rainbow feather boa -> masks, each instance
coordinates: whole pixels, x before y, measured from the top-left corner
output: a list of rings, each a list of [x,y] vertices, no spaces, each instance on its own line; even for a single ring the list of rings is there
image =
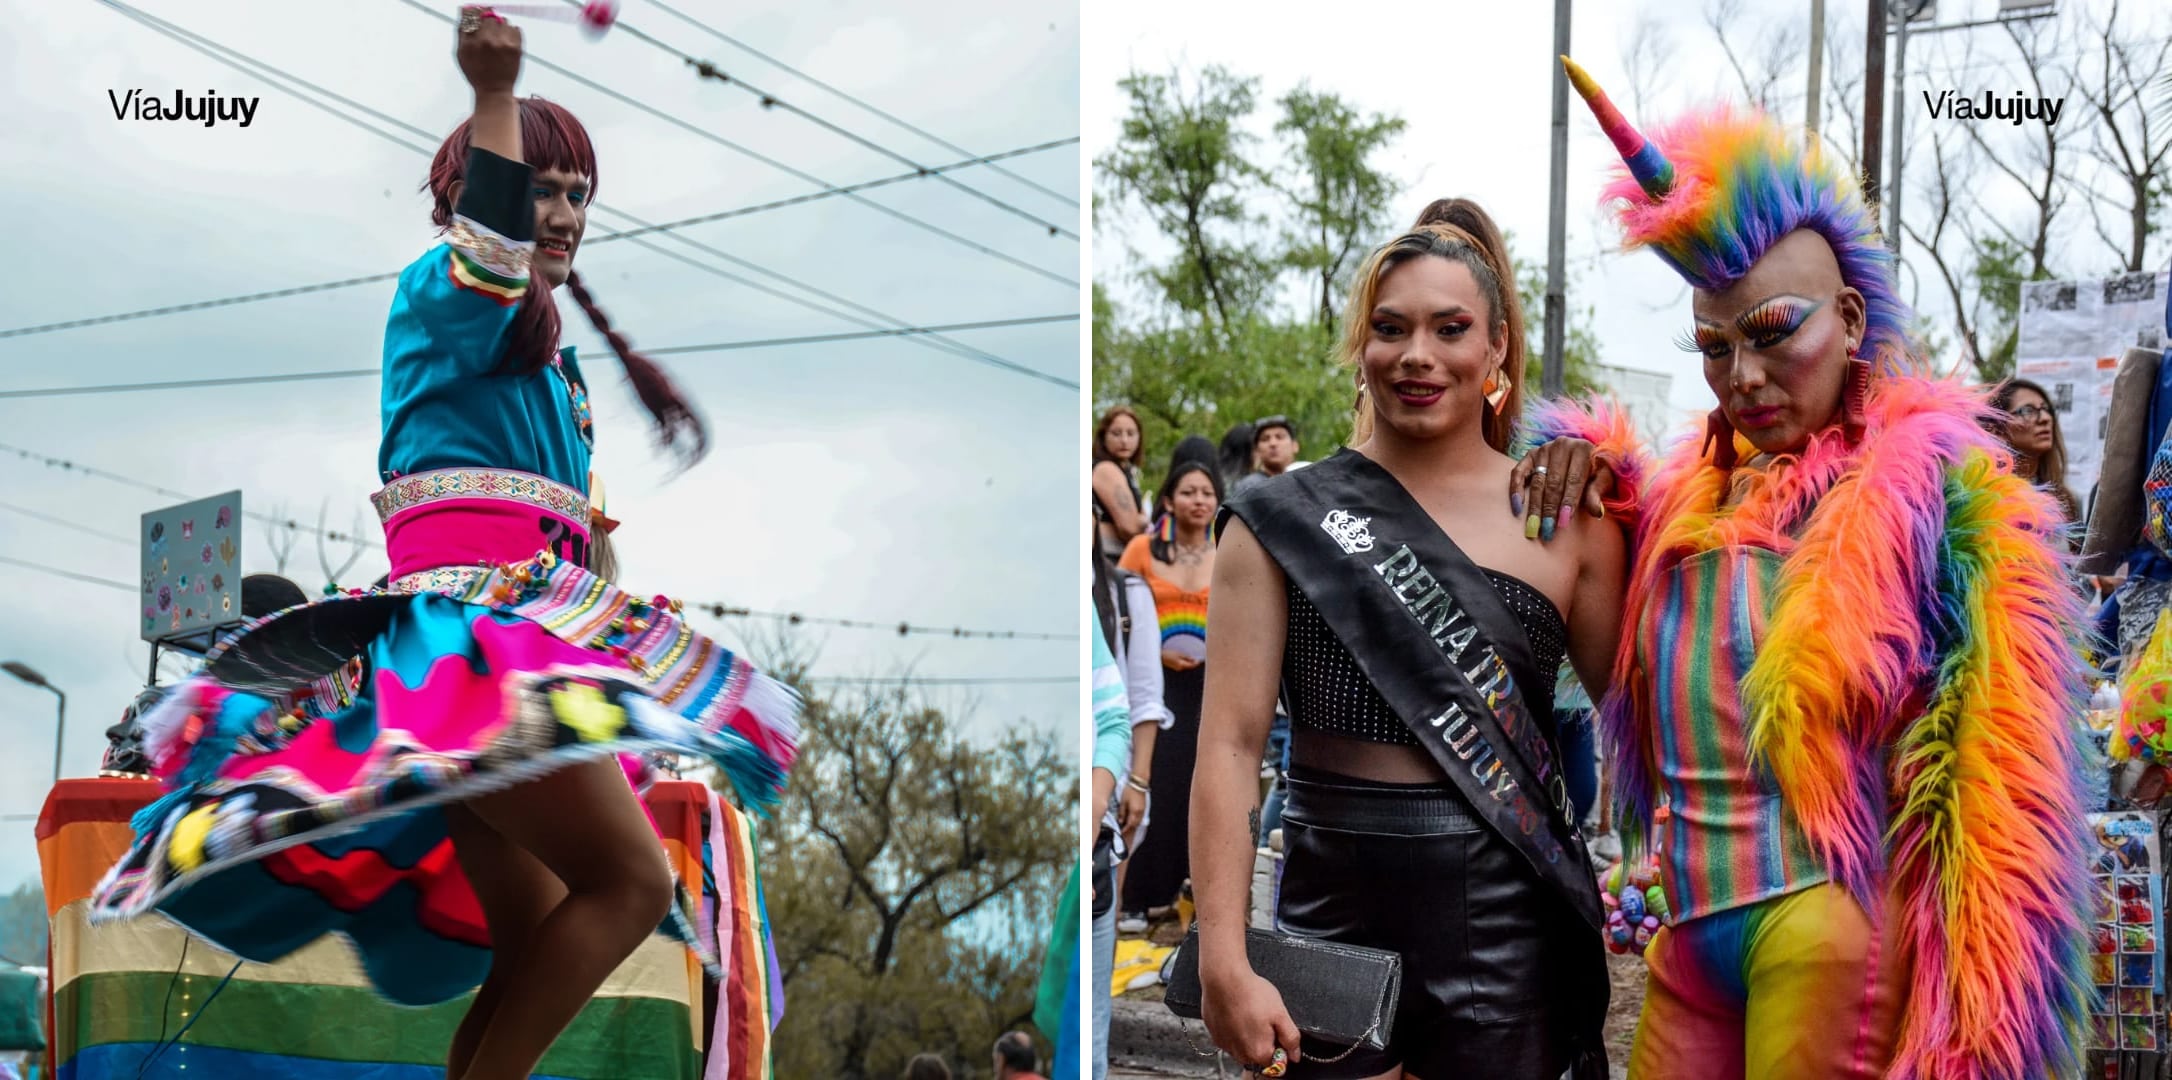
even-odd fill
[[[2020,1080],[2072,1073],[2086,1004],[2087,842],[2084,819],[2078,600],[2063,582],[2056,506],[2007,469],[2003,451],[1978,426],[1983,400],[1955,382],[1900,375],[1880,379],[1869,403],[1869,436],[1851,448],[1837,428],[1819,434],[1802,453],[1758,473],[1736,507],[1717,510],[1727,478],[1692,441],[1678,445],[1648,481],[1635,543],[1624,633],[1612,687],[1598,711],[1629,845],[1650,824],[1657,787],[1650,754],[1651,680],[1634,655],[1635,632],[1662,573],[1689,556],[1721,546],[1752,545],[1785,553],[1787,569],[1755,661],[1741,688],[1753,749],[1771,769],[1787,807],[1837,881],[1869,909],[1894,920],[1909,1002],[1889,1076],[1898,1080]],[[1549,418],[1547,430],[1601,440],[1610,424],[1571,415]]]
[[[1523,418],[1517,426],[1515,440],[1516,456],[1520,458],[1534,448],[1563,437],[1582,438],[1594,444],[1593,461],[1607,463],[1616,478],[1613,492],[1602,500],[1608,514],[1632,529],[1638,519],[1647,463],[1630,413],[1616,402],[1604,399],[1584,407],[1564,399],[1542,399],[1528,404]]]

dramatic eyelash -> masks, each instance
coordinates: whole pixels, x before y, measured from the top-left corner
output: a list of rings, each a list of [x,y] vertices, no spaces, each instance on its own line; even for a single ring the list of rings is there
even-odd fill
[[[1703,354],[1705,347],[1697,338],[1695,329],[1678,331],[1673,340],[1674,345],[1685,353]]]
[[[1760,308],[1742,317],[1737,324],[1739,330],[1752,339],[1785,335],[1800,327],[1819,305],[1790,301],[1778,301]]]

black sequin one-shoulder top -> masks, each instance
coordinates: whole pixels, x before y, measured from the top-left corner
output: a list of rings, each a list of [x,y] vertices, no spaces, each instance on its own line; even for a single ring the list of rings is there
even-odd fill
[[[1378,743],[1417,745],[1416,737],[1385,701],[1309,599],[1292,583],[1288,589],[1288,625],[1282,673],[1283,700],[1293,722],[1339,736]],[[1528,708],[1544,729],[1551,730],[1555,677],[1565,656],[1566,632],[1560,613],[1545,595],[1519,578],[1488,569],[1483,572],[1528,635],[1537,671],[1512,671]]]

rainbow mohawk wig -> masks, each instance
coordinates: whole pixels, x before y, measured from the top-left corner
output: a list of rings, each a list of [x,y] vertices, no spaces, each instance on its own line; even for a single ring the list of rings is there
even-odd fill
[[[1891,253],[1885,248],[1857,179],[1812,140],[1804,146],[1768,116],[1723,105],[1707,108],[1654,128],[1649,138],[1630,125],[1586,72],[1564,55],[1565,72],[1625,161],[1602,196],[1617,205],[1628,248],[1649,247],[1696,289],[1719,290],[1742,278],[1765,252],[1793,230],[1810,229],[1825,239],[1837,258],[1844,281],[1864,295],[1867,323],[1861,355],[1882,375],[1918,369],[1904,335],[1909,313],[1894,291]]]

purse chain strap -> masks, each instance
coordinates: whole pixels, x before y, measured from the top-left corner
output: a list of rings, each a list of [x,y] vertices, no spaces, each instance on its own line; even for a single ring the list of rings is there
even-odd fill
[[[1380,1022],[1377,1018],[1368,1029],[1352,1044],[1339,1054],[1329,1057],[1315,1057],[1304,1059],[1325,1064],[1336,1063],[1348,1057],[1364,1044],[1379,1030]],[[1200,1049],[1190,1026],[1179,1021],[1194,1052],[1201,1057],[1216,1057],[1224,1053],[1218,1048]],[[1203,1020],[1201,1030],[1206,1029]],[[1256,1071],[1248,1067],[1248,1071]]]

